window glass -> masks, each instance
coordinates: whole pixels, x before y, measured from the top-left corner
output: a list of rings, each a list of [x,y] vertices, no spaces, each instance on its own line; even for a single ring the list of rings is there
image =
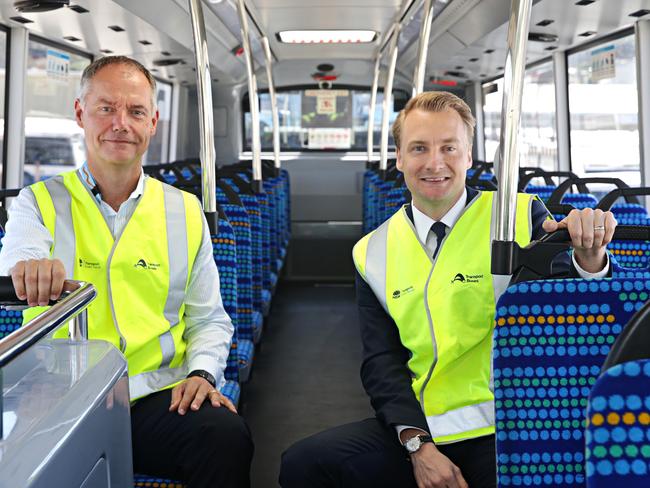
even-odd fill
[[[83,131],[76,123],[74,115],[74,101],[77,95],[83,70],[91,61],[90,57],[82,56],[59,47],[52,47],[33,39],[29,41],[26,86],[25,153],[25,163],[23,181],[25,185],[44,179],[66,170],[81,166],[85,158]]]
[[[172,85],[168,83],[157,80],[157,93],[156,98],[159,117],[155,135],[151,138],[149,147],[143,159],[143,164],[155,164],[168,162],[172,103]]]
[[[616,176],[631,184],[638,185],[640,181],[640,165],[638,119],[638,104],[636,80],[635,45],[634,35],[599,44],[568,56],[572,170],[579,175],[604,176]]]
[[[548,62],[526,70],[524,82],[524,90],[522,98],[521,129],[519,133],[519,141],[521,158],[519,166],[528,166],[541,167],[547,170],[555,170],[557,162],[556,117],[555,91],[552,62]],[[484,100],[486,157],[489,162],[493,160],[499,144],[503,90],[503,78],[495,82],[484,85]]]
[[[339,89],[326,90],[295,90],[276,92],[279,115],[281,149],[285,151],[297,151],[306,149],[323,150],[340,150],[365,151],[367,147],[368,113],[370,100],[370,91]],[[273,151],[273,127],[270,97],[268,93],[260,93],[260,122],[262,145],[262,151]],[[380,142],[383,94],[377,93],[377,108],[374,115],[374,144],[377,149]],[[251,122],[250,111],[244,113],[245,133],[245,150],[251,150]],[[397,116],[397,112],[393,108],[389,118],[391,125]],[[389,139],[389,145],[393,144],[392,134]]]

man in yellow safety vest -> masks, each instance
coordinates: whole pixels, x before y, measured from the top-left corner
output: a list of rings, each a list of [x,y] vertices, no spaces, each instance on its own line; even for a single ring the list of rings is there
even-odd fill
[[[491,351],[495,303],[508,284],[509,278],[491,275],[491,241],[494,235],[493,192],[480,192],[465,185],[467,169],[472,165],[471,151],[475,121],[467,104],[453,94],[443,92],[426,92],[411,99],[392,126],[397,152],[397,168],[402,172],[413,201],[356,244],[352,253],[357,272],[357,302],[359,307],[363,347],[362,380],[377,417],[335,428],[300,441],[284,453],[280,478],[282,488],[313,487],[455,487],[487,488],[496,486],[494,399],[491,384]],[[609,273],[609,260],[604,246],[612,239],[616,222],[611,213],[588,209],[573,212],[561,222],[551,221],[543,204],[531,195],[519,194],[514,238],[522,246],[548,232],[561,228],[569,229],[574,248],[573,258],[566,255],[555,265],[565,276],[600,277]]]
[[[87,159],[82,168],[24,188],[11,207],[0,259],[0,274],[11,274],[18,298],[25,299],[31,307],[42,306],[61,295],[65,278],[93,282],[99,294],[88,310],[89,338],[109,341],[122,351],[128,362],[130,399],[124,394],[123,402],[131,402],[134,471],[182,480],[189,487],[248,487],[253,447],[249,429],[229,399],[219,392],[234,329],[220,298],[218,272],[214,262],[209,230],[199,202],[193,196],[144,175],[141,162],[157,126],[156,83],[149,71],[136,60],[121,56],[101,57],[84,70],[75,109],[77,123],[84,129]],[[37,308],[25,311],[26,319],[40,312]]]

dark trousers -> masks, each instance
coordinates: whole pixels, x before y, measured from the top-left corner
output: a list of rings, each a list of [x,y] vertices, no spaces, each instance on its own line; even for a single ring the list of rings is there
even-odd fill
[[[189,488],[247,488],[250,484],[250,465],[253,453],[253,445],[249,429],[244,420],[224,407],[214,408],[207,400],[197,412],[190,410],[183,416],[169,410],[171,399],[171,390],[165,390],[150,395],[136,402],[131,409],[132,439],[134,472],[182,481]]]
[[[417,487],[409,456],[399,442],[395,429],[384,425],[374,418],[345,425],[325,431],[298,442],[283,453],[280,477],[280,483],[283,488],[334,488],[349,487],[396,488]],[[496,488],[496,476],[495,437],[491,435],[456,443],[437,446],[461,471],[470,488]]]

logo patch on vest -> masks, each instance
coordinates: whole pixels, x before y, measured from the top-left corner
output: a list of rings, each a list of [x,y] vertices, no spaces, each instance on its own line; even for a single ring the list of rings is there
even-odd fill
[[[394,299],[398,299],[403,296],[414,292],[415,291],[412,285],[402,290],[395,290],[392,295],[393,300]]]
[[[92,269],[100,269],[101,267],[99,262],[92,262],[82,258],[78,258],[78,263],[79,267],[83,268]]]
[[[136,268],[140,268],[150,270],[156,270],[160,267],[160,263],[147,263],[144,259],[140,258],[134,266]]]
[[[454,284],[455,282],[466,283],[479,283],[481,279],[482,280],[484,276],[483,274],[477,275],[464,275],[461,273],[457,273],[455,277],[451,280],[451,284]]]

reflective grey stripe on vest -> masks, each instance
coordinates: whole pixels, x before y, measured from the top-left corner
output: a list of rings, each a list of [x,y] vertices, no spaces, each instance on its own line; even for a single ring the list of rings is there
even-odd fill
[[[168,386],[184,379],[188,373],[187,368],[184,366],[172,369],[166,368],[139,374],[129,378],[129,385],[130,401],[134,400],[158,391]]]
[[[175,347],[171,329],[179,323],[179,313],[185,297],[185,292],[188,275],[188,249],[184,200],[181,192],[177,189],[168,185],[163,185],[164,202],[165,208],[168,251],[169,275],[169,288],[164,310],[164,317],[169,322],[170,330],[164,333],[159,337],[162,356],[161,368],[168,367],[175,355]]]
[[[366,252],[365,275],[365,279],[386,312],[388,313],[386,294],[386,276],[387,240],[389,221],[383,224],[373,232],[369,238]]]
[[[440,415],[432,415],[427,417],[427,424],[434,437],[444,437],[482,428],[494,427],[495,423],[494,401],[490,400],[479,404],[470,405],[446,412]]]
[[[44,181],[44,184],[52,199],[55,212],[55,223],[54,244],[52,252],[52,258],[58,258],[63,262],[67,278],[72,279],[74,275],[75,263],[76,242],[71,209],[71,196],[64,184],[62,176],[57,176]]]

